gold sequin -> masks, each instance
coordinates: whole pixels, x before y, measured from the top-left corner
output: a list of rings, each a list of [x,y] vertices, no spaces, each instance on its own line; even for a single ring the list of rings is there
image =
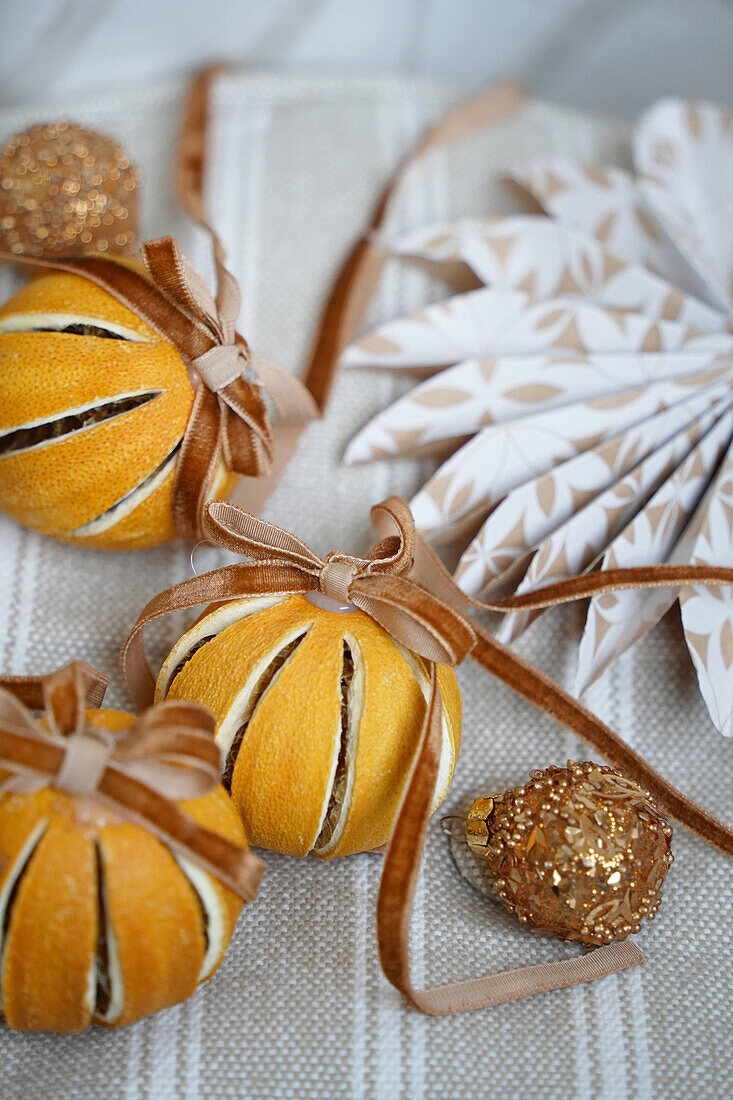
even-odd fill
[[[35,125],[11,138],[0,155],[0,247],[19,255],[48,256],[96,251],[132,254],[137,250],[137,201],[140,176],[119,145],[110,138],[67,121]]]
[[[671,852],[671,829],[646,790],[606,765],[569,762],[567,767],[533,771],[528,785],[474,801],[467,819],[467,840],[474,854],[490,868],[490,887],[504,905],[534,930],[590,945],[601,945],[639,930],[641,918],[653,919],[660,902],[663,882],[673,858]]]

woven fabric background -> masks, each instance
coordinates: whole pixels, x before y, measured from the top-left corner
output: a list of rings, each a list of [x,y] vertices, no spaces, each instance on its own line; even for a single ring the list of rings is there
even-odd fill
[[[722,1097],[731,1094],[733,1067],[729,1034],[733,884],[730,862],[679,828],[674,835],[675,857],[660,915],[637,939],[649,957],[646,966],[593,984],[457,1018],[429,1020],[407,1007],[381,974],[376,951],[374,911],[382,859],[369,855],[329,864],[270,856],[259,900],[244,911],[222,970],[186,1004],[118,1033],[95,1029],[76,1037],[17,1035],[0,1026],[0,1092],[4,1099],[79,1096],[91,1098],[242,1097],[265,1100],[295,1096],[320,1100],[469,1100],[495,1093],[533,1098]],[[244,291],[241,328],[258,353],[299,371],[328,280],[402,153],[453,98],[452,89],[431,82],[396,78],[285,77],[253,73],[226,75],[216,87],[210,207]],[[77,656],[112,672],[110,705],[126,704],[117,668],[118,645],[150,595],[189,574],[188,550],[178,546],[134,556],[85,552],[53,544],[0,519],[0,669],[10,673],[43,671]],[[616,665],[589,694],[590,705],[679,786],[725,820],[733,821],[733,744],[722,739],[707,719],[674,612]],[[397,393],[400,382],[377,374],[352,372],[339,378],[326,419],[307,431],[281,485],[268,503],[266,517],[291,529],[322,553],[335,546],[359,552],[369,541],[368,505],[395,491],[410,497],[429,467],[419,461],[341,469],[339,456],[352,433]],[[511,118],[453,150],[437,150],[409,175],[391,216],[404,228],[463,212],[501,213],[516,208],[500,182],[501,168],[552,150],[601,161],[625,161],[625,133],[619,126],[532,102]],[[574,948],[531,936],[462,882],[451,862],[437,819],[432,826],[414,920],[413,953],[416,981],[431,983],[563,956]],[[529,769],[589,755],[578,741],[473,667],[459,670],[465,707],[463,751],[444,812],[463,809],[473,796],[520,782]],[[184,221],[171,194],[171,164],[183,86],[177,83],[111,96],[0,113],[0,137],[42,117],[66,115],[118,135],[145,172],[145,233],[176,233],[192,259],[208,271],[207,241]],[[570,682],[582,611],[571,609],[546,616],[521,640],[521,652],[562,682]],[[380,321],[440,295],[440,287],[404,263],[389,263],[369,318]],[[171,621],[153,639],[161,656],[182,624]],[[13,275],[0,272],[3,296],[12,288]]]

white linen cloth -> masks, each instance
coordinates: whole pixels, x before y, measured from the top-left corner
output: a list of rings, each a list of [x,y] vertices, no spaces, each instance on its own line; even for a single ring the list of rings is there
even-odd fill
[[[187,1003],[117,1033],[96,1028],[76,1037],[17,1035],[0,1026],[0,1091],[5,1100],[66,1096],[146,1098],[235,1096],[258,1100],[295,1096],[320,1100],[473,1100],[496,1093],[534,1098],[721,1097],[730,1094],[733,1065],[729,1035],[733,882],[731,861],[677,827],[671,869],[660,914],[637,938],[649,959],[645,966],[596,983],[460,1017],[432,1021],[409,1008],[382,976],[375,947],[374,912],[382,858],[365,855],[331,863],[266,855],[267,869],[258,901],[244,910],[221,971]],[[257,352],[297,372],[302,364],[320,303],[348,243],[358,234],[383,183],[420,132],[454,97],[449,87],[418,79],[311,77],[235,73],[220,79],[216,91],[209,209],[243,289],[242,331]],[[40,673],[77,656],[112,673],[108,704],[127,705],[117,668],[120,642],[144,603],[160,589],[190,574],[187,548],[174,546],[136,555],[106,554],[64,547],[0,519],[0,671]],[[717,815],[732,820],[733,746],[712,728],[700,696],[674,613],[612,668],[589,694],[589,704],[672,780]],[[351,434],[396,394],[401,382],[377,373],[348,372],[339,377],[325,421],[310,427],[264,514],[304,538],[319,554],[335,547],[359,553],[370,541],[368,506],[394,491],[409,497],[426,473],[425,462],[376,463],[362,468],[340,468],[340,456]],[[460,214],[509,212],[517,207],[498,179],[501,169],[552,150],[601,161],[626,161],[623,129],[614,124],[532,102],[516,115],[450,153],[441,148],[411,174],[392,215],[403,228]],[[413,954],[416,982],[433,983],[570,955],[577,949],[523,932],[515,920],[474,892],[456,873],[437,819],[432,823],[414,921]],[[171,164],[183,85],[174,83],[64,103],[41,103],[0,113],[0,137],[39,119],[66,116],[117,135],[144,172],[144,226],[148,236],[175,232],[193,261],[210,270],[206,239],[182,217],[171,194]],[[462,755],[443,812],[463,810],[473,797],[522,782],[529,769],[591,756],[586,746],[473,666],[459,670],[465,708]],[[571,683],[582,612],[573,608],[546,615],[520,642],[520,651],[562,682]],[[389,262],[371,312],[370,323],[403,313],[442,293],[427,276],[403,263]],[[182,626],[180,619],[157,631],[155,649],[162,656]],[[4,270],[1,290],[8,294],[14,277]]]

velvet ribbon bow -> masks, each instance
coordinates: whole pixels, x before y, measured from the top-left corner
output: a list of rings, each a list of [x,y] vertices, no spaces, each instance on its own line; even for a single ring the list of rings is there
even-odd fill
[[[390,838],[380,890],[377,917],[380,954],[386,975],[416,1007],[430,1014],[444,1014],[486,1006],[591,979],[644,961],[642,953],[629,941],[609,945],[577,958],[425,990],[415,989],[409,972],[409,933],[412,904],[440,761],[442,710],[435,666],[439,663],[456,665],[468,656],[524,697],[567,726],[649,791],[666,811],[728,854],[733,854],[733,832],[679,792],[591,712],[541,672],[503,646],[468,614],[469,610],[497,610],[550,606],[619,587],[690,582],[688,567],[641,579],[633,570],[582,578],[533,593],[484,605],[470,599],[458,587],[416,529],[407,503],[394,496],[372,509],[372,521],[380,540],[363,559],[335,551],[322,560],[295,536],[221,501],[208,504],[203,533],[215,544],[255,560],[230,565],[173,586],[150,600],[125,642],[121,659],[128,687],[138,707],[150,704],[155,683],[143,650],[143,627],[164,614],[204,604],[264,594],[291,595],[318,592],[339,602],[353,604],[377,621],[395,640],[425,660],[430,679],[430,694],[421,739]],[[695,583],[733,583],[733,570],[694,570]]]
[[[20,263],[25,266],[70,272],[85,278],[106,290],[174,345],[191,370],[196,395],[178,454],[173,491],[173,514],[178,535],[192,541],[200,540],[204,505],[212,495],[214,481],[222,459],[229,471],[259,480],[283,464],[304,424],[320,414],[310,394],[296,378],[265,360],[255,358],[235,327],[240,307],[240,291],[236,280],[224,266],[221,246],[215,241],[216,299],[171,236],[144,243],[141,254],[145,270],[97,254],[68,258],[17,256],[0,251],[0,262]],[[262,392],[266,392],[279,416],[273,430]],[[254,508],[260,501],[251,493],[240,500]]]
[[[0,770],[0,796],[9,793],[29,794],[49,786],[73,797],[87,798],[110,808],[119,818],[140,824],[169,848],[199,865],[246,901],[255,899],[262,870],[261,861],[244,848],[198,824],[176,805],[178,800],[200,797],[215,789],[220,779],[220,753],[213,737],[214,717],[205,707],[188,703],[167,703],[147,709],[133,725],[114,734],[87,724],[86,709],[100,706],[108,683],[105,676],[81,662],[74,662],[54,673],[40,678],[11,677],[0,679]],[[28,708],[44,711],[48,729],[33,716]]]

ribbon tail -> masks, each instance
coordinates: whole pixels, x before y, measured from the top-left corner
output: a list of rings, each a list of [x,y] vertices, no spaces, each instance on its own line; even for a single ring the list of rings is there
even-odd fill
[[[153,704],[155,692],[155,680],[144,652],[143,631],[147,624],[174,611],[185,610],[205,604],[263,594],[291,595],[308,591],[316,587],[318,581],[302,569],[275,561],[231,565],[179,583],[153,597],[148,603],[131,629],[122,647],[121,666],[130,697],[139,711]]]
[[[607,945],[570,959],[550,962],[421,990],[413,986],[409,963],[409,939],[413,904],[433,801],[440,759],[442,734],[442,707],[435,666],[431,664],[430,699],[418,749],[393,828],[381,881],[377,909],[377,928],[380,957],[385,976],[415,1008],[430,1016],[447,1015],[489,1007],[552,990],[591,981],[645,962],[643,954],[631,940]]]
[[[472,618],[477,643],[471,655],[478,664],[545,713],[573,732],[604,757],[613,766],[626,773],[648,791],[668,814],[696,834],[728,855],[733,855],[733,830],[724,824],[674,787],[610,728],[550,678],[501,644]],[[425,539],[417,536],[413,576],[440,598],[454,606],[480,612],[546,608],[571,602],[601,593],[629,588],[636,589],[700,584],[733,586],[733,569],[724,567],[661,565],[622,569],[586,574],[533,591],[491,602],[481,602],[461,591]]]
[[[263,862],[247,848],[243,848],[217,833],[210,831],[193,820],[173,802],[137,779],[114,768],[107,768],[98,788],[98,794],[116,808],[122,808],[126,817],[135,820],[176,853],[192,860],[247,902],[255,899],[264,867]]]
[[[183,122],[180,134],[176,161],[175,182],[180,203],[189,215],[208,231],[212,238],[216,259],[222,264],[224,260],[224,248],[206,218],[203,195],[209,122],[210,87],[213,80],[228,67],[224,63],[218,62],[210,65],[198,72],[190,84],[184,105]]]
[[[312,371],[305,383],[265,361],[253,359],[253,364],[263,387],[269,395],[278,413],[278,418],[267,446],[268,473],[258,470],[243,474],[230,499],[247,511],[257,513],[279,482],[294,451],[303,428],[307,422],[322,415],[336,366],[335,360],[317,382]],[[190,85],[185,104],[183,125],[180,133],[176,169],[176,181],[179,199],[184,208],[210,235],[216,261],[219,307],[223,311],[225,326],[233,331],[239,301],[232,304],[231,277],[224,266],[224,248],[207,216],[204,199],[205,176],[212,82],[227,66],[215,63],[200,71]]]
[[[474,624],[478,644],[470,656],[482,667],[530,702],[581,738],[615,767],[633,779],[649,792],[665,812],[697,835],[726,854],[733,857],[733,829],[728,827],[674,787],[610,728],[550,678],[497,641],[484,629]]]
[[[6,701],[0,697],[0,769],[11,773],[11,777],[4,777],[2,790],[31,791],[50,784],[62,765],[64,756],[63,743],[36,724],[30,716],[14,713],[7,708]]]
[[[724,566],[692,565],[661,564],[619,568],[582,574],[544,587],[485,603],[465,597],[471,606],[481,610],[504,612],[519,610],[542,610],[607,593],[628,590],[642,591],[657,588],[679,588],[691,586],[717,587],[722,586],[733,587],[733,569]]]
[[[176,529],[181,536],[195,543],[201,536],[201,526],[205,504],[209,498],[221,454],[220,422],[217,396],[201,384],[196,392],[192,409],[180,449],[176,466],[173,494],[173,513]]]
[[[379,236],[387,221],[392,202],[412,165],[432,148],[456,140],[481,128],[490,126],[512,113],[521,105],[522,95],[513,84],[501,84],[456,105],[428,130],[415,148],[403,161],[379,197],[364,234],[351,248],[333,282],[319,318],[304,373],[304,381],[321,410],[325,409],[336,374],[341,354],[360,327],[376,290],[391,250],[379,244]]]
[[[320,418],[322,414],[309,391],[298,378],[268,360],[252,355],[251,365],[259,381],[270,397],[278,414],[278,420],[302,426],[308,421]]]
[[[271,428],[271,459],[269,471],[261,477],[243,476],[229,495],[230,502],[248,512],[256,514],[260,512],[265,502],[277,486],[295,450],[303,430],[310,421],[322,415],[310,393],[299,379],[268,362],[253,356],[252,363],[261,385],[272,400],[278,414]]]
[[[271,466],[273,445],[272,434],[263,400],[258,390],[250,386],[241,377],[236,379],[220,392],[218,396],[222,426],[222,440],[225,462],[229,469],[240,475],[259,477],[268,474]]]

